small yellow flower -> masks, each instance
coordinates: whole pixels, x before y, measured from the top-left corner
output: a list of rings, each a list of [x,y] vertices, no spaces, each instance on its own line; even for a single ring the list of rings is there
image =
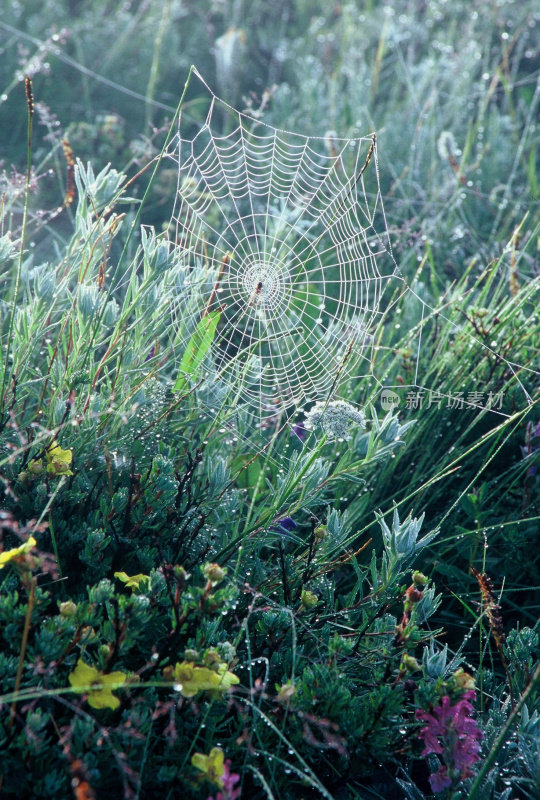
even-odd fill
[[[23,556],[28,553],[31,549],[35,547],[37,543],[34,537],[30,536],[28,540],[23,544],[16,548],[0,553],[0,570],[8,563],[14,560],[18,560],[20,556]]]
[[[64,475],[68,476],[73,474],[70,468],[73,456],[72,450],[63,450],[55,440],[47,449],[45,454],[47,462],[47,466],[46,469],[47,473],[55,475]]]
[[[179,690],[184,697],[192,697],[201,691],[215,691],[222,693],[229,691],[230,687],[239,683],[239,678],[231,672],[227,670],[227,666],[224,661],[218,667],[217,671],[206,667],[196,666],[191,662],[182,661],[176,664],[173,673],[173,678],[180,688]]]
[[[105,708],[116,709],[120,704],[120,700],[112,694],[113,689],[124,683],[126,679],[126,673],[117,671],[106,674],[87,664],[80,658],[75,669],[68,677],[71,685],[77,693],[88,693],[88,704],[97,709]]]
[[[219,747],[213,747],[208,756],[201,753],[194,753],[191,760],[192,765],[203,772],[206,778],[211,782],[220,788],[223,788],[223,775],[225,774],[224,753]]]
[[[140,585],[143,581],[149,581],[150,579],[148,575],[142,574],[132,575],[134,576],[128,576],[126,572],[115,572],[114,576],[124,583],[127,588],[131,588],[132,590],[139,589]]]

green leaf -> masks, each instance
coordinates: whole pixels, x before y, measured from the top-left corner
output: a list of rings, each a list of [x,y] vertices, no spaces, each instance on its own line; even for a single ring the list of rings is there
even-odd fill
[[[479,510],[478,507],[478,499],[475,494],[470,494],[466,495],[461,498],[461,504],[464,510],[468,516],[472,519],[476,519]]]
[[[179,373],[173,388],[173,392],[181,392],[189,385],[188,380],[195,377],[204,358],[210,348],[215,336],[216,329],[220,319],[221,311],[213,311],[206,315],[201,319],[192,335],[182,358],[179,369]]]
[[[360,485],[364,485],[366,484],[366,480],[356,475],[349,473],[341,473],[340,478],[346,479],[352,482]]]

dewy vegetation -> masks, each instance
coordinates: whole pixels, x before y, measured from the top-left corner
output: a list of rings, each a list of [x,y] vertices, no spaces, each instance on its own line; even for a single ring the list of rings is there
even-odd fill
[[[0,796],[8,798],[261,798],[533,800],[539,793],[538,547],[540,438],[538,320],[540,20],[534,1],[392,3],[255,2],[73,3],[7,3],[2,19],[0,227]],[[373,376],[337,381],[335,395],[257,418],[243,403],[240,385],[223,384],[217,344],[223,324],[216,277],[202,258],[190,260],[172,222],[179,168],[169,157],[178,99],[193,136],[205,121],[207,95],[188,68],[191,60],[225,99],[268,125],[332,139],[378,133],[381,192],[400,281],[383,301],[381,321],[368,330]]]

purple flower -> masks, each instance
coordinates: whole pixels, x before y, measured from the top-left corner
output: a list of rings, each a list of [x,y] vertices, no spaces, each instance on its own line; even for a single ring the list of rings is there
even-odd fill
[[[438,793],[451,786],[452,782],[450,778],[447,773],[447,769],[445,766],[441,766],[440,769],[429,777],[430,784],[433,792]]]
[[[292,427],[291,432],[291,436],[296,436],[300,441],[304,441],[308,434],[308,430],[304,426],[302,422],[298,422]]]
[[[433,753],[441,755],[443,764],[437,773],[430,776],[430,782],[434,792],[438,792],[472,775],[471,766],[479,760],[481,732],[472,716],[474,709],[471,702],[475,697],[475,692],[469,689],[453,706],[449,696],[442,697],[438,706],[434,707],[432,713],[422,710],[417,710],[416,717],[427,724],[419,731],[419,736],[424,742],[423,756]]]
[[[146,362],[152,359],[155,355],[155,345],[151,347],[145,359],[145,363]]]
[[[231,762],[228,758],[224,763],[224,772],[221,778],[223,792],[218,792],[216,796],[215,800],[237,800],[241,794],[241,787],[234,788],[235,784],[240,780],[240,775],[236,773],[230,773],[230,766]],[[214,798],[209,795],[208,800],[214,800]]]
[[[276,525],[271,526],[268,530],[274,531],[279,533],[286,532],[290,532],[298,527],[296,522],[292,518],[287,516],[277,521]]]

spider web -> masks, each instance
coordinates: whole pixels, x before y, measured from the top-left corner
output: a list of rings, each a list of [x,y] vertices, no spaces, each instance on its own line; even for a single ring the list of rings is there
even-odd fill
[[[249,405],[260,417],[328,396],[347,375],[366,376],[371,370],[370,350],[385,285],[396,276],[381,200],[375,136],[352,139],[308,137],[272,128],[231,108],[210,92],[210,103],[206,120],[193,138],[182,137],[182,126],[170,154],[178,166],[177,196],[173,216],[176,226],[176,243],[184,260],[197,267],[199,300],[193,304],[193,320],[187,331],[193,330],[199,319],[213,311],[221,312],[213,348],[213,357],[219,379],[236,392],[235,399]],[[225,135],[217,133],[225,120],[231,128]],[[185,305],[179,303],[179,313],[185,317]]]
[[[367,377],[379,389],[423,390],[419,370],[424,322],[434,314],[450,321],[439,309],[433,309],[403,278],[393,256],[380,188],[375,135],[357,138],[311,137],[271,127],[257,118],[232,108],[213,93],[198,72],[194,73],[208,92],[209,108],[204,122],[194,136],[184,134],[184,126],[192,131],[192,119],[179,120],[179,130],[166,155],[174,162],[178,182],[172,216],[178,257],[192,277],[189,301],[180,294],[175,308],[177,327],[182,330],[183,351],[202,318],[214,312],[220,313],[211,353],[213,367],[202,404],[243,406],[259,420],[292,417],[294,410],[318,400],[334,399],[346,383]],[[411,383],[386,384],[374,374],[378,331],[405,292],[421,306],[421,320],[409,333],[414,368]],[[532,401],[517,375],[525,366],[512,363],[473,335],[466,334],[504,362],[522,390],[527,406]],[[473,401],[464,404],[482,408]],[[451,322],[457,334],[462,330]]]

